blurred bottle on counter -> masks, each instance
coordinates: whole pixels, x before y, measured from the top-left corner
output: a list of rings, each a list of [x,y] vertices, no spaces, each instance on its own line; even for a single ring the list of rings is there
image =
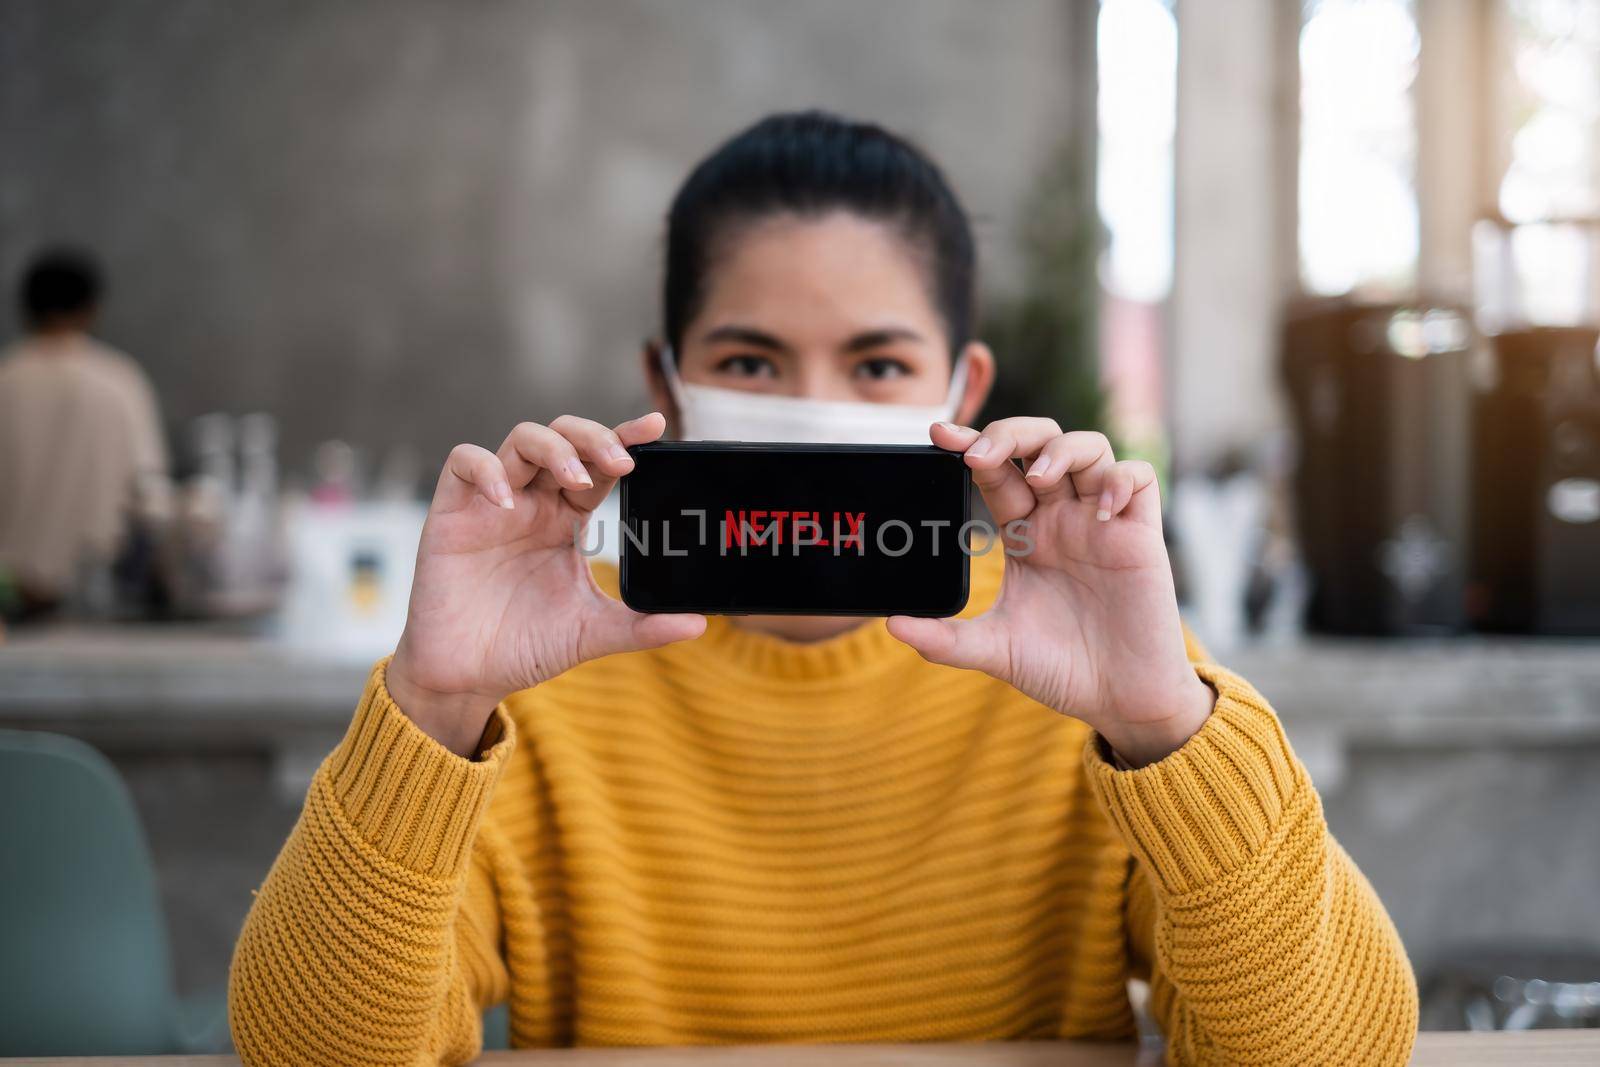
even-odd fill
[[[236,607],[253,612],[271,610],[279,605],[287,576],[280,499],[277,422],[272,415],[261,412],[243,414],[238,421],[238,479],[228,523],[225,583],[234,593]]]
[[[344,440],[329,440],[318,445],[313,454],[313,483],[309,495],[312,502],[326,506],[339,506],[353,503],[359,495],[359,463],[355,449]]]
[[[280,604],[286,575],[278,474],[276,421],[264,412],[236,417],[223,413],[211,413],[195,418],[191,431],[197,471],[183,487],[165,545],[169,568],[173,574],[174,611],[186,617],[245,618],[268,614]]]

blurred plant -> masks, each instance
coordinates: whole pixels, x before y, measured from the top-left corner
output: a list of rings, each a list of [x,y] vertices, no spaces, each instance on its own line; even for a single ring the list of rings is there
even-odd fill
[[[998,371],[996,384],[979,422],[1017,415],[1053,416],[1064,429],[1105,429],[1106,403],[1100,384],[1098,348],[1098,309],[1101,291],[1096,268],[1106,237],[1095,204],[1091,166],[1068,144],[1053,155],[1025,202],[1017,238],[1023,263],[1024,280],[1019,293],[991,298],[980,322],[980,335],[995,351]]]

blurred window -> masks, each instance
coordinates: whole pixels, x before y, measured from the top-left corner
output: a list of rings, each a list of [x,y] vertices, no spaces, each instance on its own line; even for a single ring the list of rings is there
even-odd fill
[[[1499,187],[1499,208],[1510,222],[1521,223],[1600,214],[1600,4],[1592,0],[1506,0],[1510,16],[1513,108],[1510,165]]]
[[[1170,292],[1173,266],[1173,151],[1177,49],[1177,27],[1170,5],[1159,0],[1103,0],[1098,21],[1099,125],[1097,199],[1109,239],[1101,271],[1102,283],[1112,294],[1136,301],[1159,302]]]
[[[1596,228],[1562,225],[1562,220],[1600,217],[1600,4],[1593,0],[1506,0],[1510,75],[1505,85],[1510,94],[1509,165],[1498,187],[1499,209],[1508,222],[1519,224],[1510,234],[1509,267],[1522,302],[1521,315],[1533,322],[1570,325],[1592,318]]]
[[[1413,3],[1408,0],[1305,0],[1299,42],[1300,83],[1299,244],[1302,283],[1309,293],[1332,295],[1356,291],[1372,296],[1404,292],[1415,283],[1419,240],[1416,182],[1416,145],[1413,88],[1417,73],[1420,41]]]
[[[1170,0],[1101,0],[1097,25],[1098,125],[1096,197],[1107,240],[1099,271],[1104,298],[1101,328],[1102,374],[1108,393],[1108,419],[1119,442],[1138,453],[1159,452],[1162,422],[1162,307],[1171,290],[1173,267],[1174,153],[1178,32]]]

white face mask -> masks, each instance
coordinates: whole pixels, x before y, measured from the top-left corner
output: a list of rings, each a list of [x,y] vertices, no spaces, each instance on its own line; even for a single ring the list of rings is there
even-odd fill
[[[658,351],[668,389],[679,411],[681,437],[686,440],[866,444],[930,444],[929,429],[932,422],[952,420],[964,394],[967,362],[964,356],[957,360],[945,402],[932,406],[831,400],[775,395],[689,383],[681,379],[670,347],[662,346]]]

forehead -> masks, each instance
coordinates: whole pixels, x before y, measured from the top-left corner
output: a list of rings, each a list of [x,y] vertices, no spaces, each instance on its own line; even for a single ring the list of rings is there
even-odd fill
[[[841,211],[814,217],[781,215],[756,221],[735,231],[718,251],[707,276],[704,303],[689,331],[694,336],[736,321],[792,337],[832,335],[893,325],[915,329],[932,340],[940,334],[939,316],[929,294],[928,265],[892,225]]]

